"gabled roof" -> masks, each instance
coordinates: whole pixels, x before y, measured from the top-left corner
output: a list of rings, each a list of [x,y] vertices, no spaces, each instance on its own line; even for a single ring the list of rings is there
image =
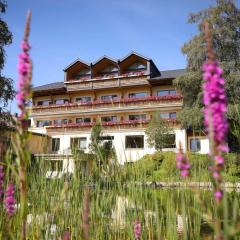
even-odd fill
[[[77,63],[79,63],[77,62],[84,64],[82,65],[86,65],[86,67],[90,67],[90,64],[78,58],[77,59],[65,68],[62,70],[65,72],[71,67]]]
[[[99,58],[99,59],[92,63],[93,66],[97,64],[103,60],[106,59],[111,60],[109,61],[113,62],[117,64],[118,63],[117,60],[111,58],[105,55],[103,55],[103,56]]]
[[[43,86],[33,87],[32,90],[34,92],[43,91],[47,91],[52,90],[61,89],[65,88],[63,80],[62,82],[56,82],[48,84],[42,85]]]
[[[152,60],[148,58],[142,55],[141,55],[134,51],[131,52],[121,59],[120,60],[121,63],[123,61],[132,55],[135,55],[148,61]]]

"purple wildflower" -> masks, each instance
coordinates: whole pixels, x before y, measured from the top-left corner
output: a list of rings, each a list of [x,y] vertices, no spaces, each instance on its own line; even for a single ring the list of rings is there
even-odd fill
[[[189,170],[191,166],[188,161],[188,160],[185,155],[184,155],[182,150],[180,146],[180,150],[176,157],[176,165],[178,169],[180,169],[181,172],[181,176],[184,177],[188,177],[189,175]]]
[[[16,98],[18,106],[20,110],[20,119],[21,117],[22,119],[25,114],[25,109],[26,101],[30,96],[31,90],[30,92],[30,87],[32,70],[32,66],[29,54],[30,46],[28,42],[29,29],[30,19],[31,15],[29,13],[24,39],[21,45],[22,53],[19,54],[18,73],[19,73],[18,86],[18,91],[16,95]]]
[[[5,200],[4,201],[5,206],[7,213],[10,217],[14,214],[15,210],[14,204],[15,206],[16,201],[14,197],[14,185],[13,183],[9,183],[7,187]]]
[[[223,193],[221,190],[217,190],[216,192],[215,190],[214,196],[217,201],[220,201],[222,199]]]
[[[204,96],[203,99],[205,107],[204,112],[204,122],[206,129],[210,134],[211,130],[213,133],[213,138],[217,146],[218,146],[224,142],[226,142],[226,137],[228,130],[228,124],[225,115],[227,111],[227,102],[224,87],[224,79],[222,76],[223,70],[221,69],[216,61],[204,64],[203,67],[204,74],[203,75],[205,82],[203,85]]]
[[[0,165],[0,200],[2,200],[4,195],[4,191],[3,186],[4,188],[3,184],[4,186],[4,177],[3,166]]]
[[[141,225],[139,221],[140,220],[136,220],[134,226],[134,235],[136,240],[139,240],[141,236]]]
[[[203,77],[204,81],[203,88],[204,95],[203,100],[205,106],[204,111],[204,122],[207,132],[209,133],[210,139],[213,143],[213,148],[211,154],[214,159],[214,165],[212,168],[213,177],[218,185],[221,183],[222,179],[221,172],[223,168],[224,164],[224,157],[221,155],[229,150],[226,144],[226,140],[228,129],[228,125],[226,117],[227,107],[227,101],[224,86],[225,82],[223,76],[222,78],[223,71],[215,60],[211,60],[203,65]],[[217,201],[221,200],[223,193],[219,190],[215,190],[215,198]]]

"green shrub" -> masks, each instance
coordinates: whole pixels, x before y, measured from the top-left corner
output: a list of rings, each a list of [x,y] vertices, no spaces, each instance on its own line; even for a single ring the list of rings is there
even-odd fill
[[[157,152],[151,155],[149,153],[134,163],[126,165],[122,168],[121,173],[122,179],[126,180],[149,181],[178,181],[182,180],[179,171],[176,167],[176,153],[172,152]],[[192,181],[210,181],[210,174],[209,168],[211,165],[211,159],[208,155],[193,153],[187,153],[188,158],[190,162],[191,166],[190,172]],[[226,154],[225,158],[226,160],[225,169],[223,173],[224,179],[226,181],[232,181],[230,182],[238,181],[240,176],[240,161],[238,155],[230,153],[232,154]]]

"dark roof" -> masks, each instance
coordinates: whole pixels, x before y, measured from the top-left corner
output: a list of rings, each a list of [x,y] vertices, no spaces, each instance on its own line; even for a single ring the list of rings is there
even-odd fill
[[[43,86],[33,87],[32,90],[33,92],[44,91],[54,90],[57,89],[61,89],[65,88],[63,80],[62,82],[56,82],[48,84],[42,85]]]
[[[174,70],[169,70],[161,71],[161,76],[155,77],[150,79],[152,80],[169,79],[173,79],[186,73],[186,69],[178,69]]]
[[[138,53],[134,51],[131,51],[131,52],[121,59],[120,62],[124,61],[126,59],[132,55],[135,55],[148,61],[152,60],[148,58],[142,55],[141,55]]]
[[[94,62],[93,61],[92,65],[95,65],[100,62],[104,59],[107,59],[113,62],[117,63],[117,60],[109,57],[106,55],[104,55],[98,59]]]
[[[90,64],[78,58],[69,65],[65,68],[62,70],[65,72],[71,67],[77,63],[79,62],[89,67],[90,67]]]

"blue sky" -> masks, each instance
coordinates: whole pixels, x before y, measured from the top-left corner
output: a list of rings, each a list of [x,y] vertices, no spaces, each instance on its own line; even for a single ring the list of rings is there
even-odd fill
[[[77,58],[90,62],[94,61],[105,54],[117,59],[123,57],[133,50],[152,59],[160,70],[183,68],[186,66],[186,60],[181,51],[181,46],[197,33],[197,27],[187,23],[189,13],[198,11],[215,4],[215,0],[168,0],[59,0],[8,0],[8,5],[7,12],[2,17],[8,23],[10,31],[13,33],[13,43],[9,46],[5,48],[7,55],[5,67],[3,73],[7,76],[17,81],[17,57],[20,51],[19,45],[23,35],[23,31],[27,9],[32,9],[32,19],[30,41],[32,47],[31,56],[34,65],[33,78],[33,85],[35,86],[63,80],[63,69]],[[12,112],[16,111],[15,103],[10,104]],[[236,0],[239,6],[240,0]]]

